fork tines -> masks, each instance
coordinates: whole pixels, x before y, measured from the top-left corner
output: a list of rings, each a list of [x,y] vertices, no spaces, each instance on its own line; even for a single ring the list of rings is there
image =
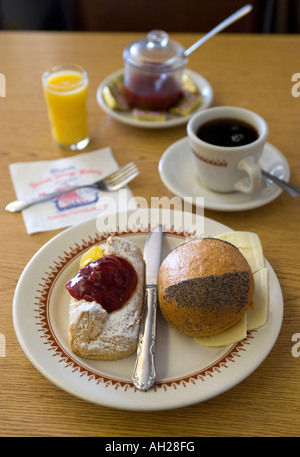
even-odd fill
[[[116,186],[120,186],[121,182],[123,187],[125,185],[139,174],[138,168],[136,166],[133,162],[131,162],[126,165],[122,167],[105,178],[103,180],[106,184],[113,187]]]

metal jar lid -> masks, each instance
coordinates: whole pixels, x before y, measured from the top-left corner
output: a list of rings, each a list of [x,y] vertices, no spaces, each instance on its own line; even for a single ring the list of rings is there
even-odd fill
[[[184,56],[184,48],[178,43],[176,41],[170,40],[168,34],[161,30],[154,30],[148,33],[147,38],[129,43],[124,50],[123,55],[124,61],[138,68],[144,69],[155,72],[159,71],[174,70],[185,65],[187,60]]]

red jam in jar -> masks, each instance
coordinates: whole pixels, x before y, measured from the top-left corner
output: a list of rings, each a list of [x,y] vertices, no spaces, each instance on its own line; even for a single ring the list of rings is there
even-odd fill
[[[120,308],[129,300],[137,285],[138,279],[137,274],[134,268],[126,259],[113,255],[108,255],[91,262],[79,270],[75,277],[68,281],[66,288],[74,299],[80,300],[83,299],[87,301],[95,301],[100,304],[107,312],[111,312]]]
[[[132,77],[130,82],[130,86],[124,87],[127,101],[131,107],[135,107],[147,110],[167,110],[171,107],[174,106],[181,96],[182,92],[181,85],[178,85],[177,81],[170,75],[155,76],[155,75],[140,74]]]
[[[124,87],[127,101],[132,108],[138,108],[146,110],[155,111],[167,110],[176,104],[182,94],[182,77],[187,59],[184,54],[184,48],[178,43],[169,39],[168,34],[161,30],[151,30],[145,38],[129,43],[125,48],[123,53],[124,65]]]

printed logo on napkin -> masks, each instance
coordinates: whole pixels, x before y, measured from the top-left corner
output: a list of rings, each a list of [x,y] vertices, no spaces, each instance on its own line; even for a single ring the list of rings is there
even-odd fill
[[[100,180],[103,175],[102,170],[92,169],[79,169],[74,164],[66,167],[59,167],[49,170],[49,177],[39,182],[33,181],[29,183],[30,187],[37,190],[39,195],[43,195],[48,193],[48,190],[40,192],[42,189],[50,186],[53,191],[59,191],[64,189],[67,187],[75,185],[85,180],[84,176],[89,173],[89,174],[94,176],[95,181],[97,175]],[[54,198],[53,199],[58,211],[65,211],[69,209],[94,203],[96,203],[99,199],[97,190],[89,188],[85,188],[81,189],[77,189]],[[81,177],[84,180],[80,181]]]
[[[119,167],[113,156],[110,148],[104,148],[88,153],[84,153],[74,156],[51,161],[24,162],[11,164],[9,167],[17,198],[23,200],[77,185],[92,183],[104,177],[108,174],[118,169]],[[104,196],[104,192],[88,187],[69,192],[52,199],[23,210],[24,223],[29,234],[42,231],[54,230],[73,225],[98,216],[104,207],[101,201]],[[109,196],[115,200],[117,210],[126,209],[124,201],[124,208],[119,208],[120,204],[118,197],[118,192],[110,192]],[[133,198],[129,189],[127,193],[128,199]]]

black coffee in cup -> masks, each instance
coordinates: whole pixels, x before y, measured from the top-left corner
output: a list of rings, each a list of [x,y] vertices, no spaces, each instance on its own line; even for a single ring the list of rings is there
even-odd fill
[[[196,134],[199,139],[208,143],[219,146],[228,147],[236,147],[246,145],[251,143],[258,139],[258,132],[253,126],[246,122],[236,119],[225,118],[223,119],[214,119],[203,124],[197,129]]]

